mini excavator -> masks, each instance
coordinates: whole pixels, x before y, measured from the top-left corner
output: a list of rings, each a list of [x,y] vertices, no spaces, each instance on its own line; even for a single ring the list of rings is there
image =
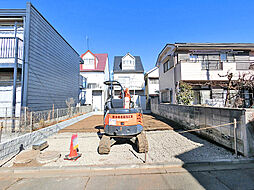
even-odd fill
[[[143,131],[144,127],[143,126],[143,116],[142,112],[138,109],[134,108],[134,104],[131,100],[131,96],[128,88],[124,90],[121,84],[117,81],[105,81],[104,84],[108,86],[109,91],[107,100],[104,107],[104,133],[101,138],[98,149],[99,154],[108,154],[110,151],[112,145],[119,141],[124,141],[122,140],[130,141],[135,144],[139,153],[143,153],[148,152],[148,143],[144,132]],[[120,89],[120,94],[119,98],[114,98],[114,88]]]

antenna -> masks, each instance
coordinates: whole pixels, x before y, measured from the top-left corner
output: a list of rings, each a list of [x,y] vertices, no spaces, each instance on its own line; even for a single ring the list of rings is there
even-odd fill
[[[86,45],[88,51],[89,49],[89,38],[90,37],[86,36]]]

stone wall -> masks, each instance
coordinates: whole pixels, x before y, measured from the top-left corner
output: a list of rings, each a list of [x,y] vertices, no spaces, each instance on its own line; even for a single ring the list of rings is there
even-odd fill
[[[226,124],[234,122],[234,117],[237,121],[237,150],[246,156],[253,156],[254,154],[254,114],[254,109],[241,109],[223,108],[211,107],[193,106],[189,106],[170,104],[158,104],[155,99],[151,101],[151,112],[155,114],[159,115],[173,121],[181,125],[186,129],[196,129]],[[196,131],[198,134],[208,139],[216,142],[231,149],[234,149],[234,124],[229,124],[231,125],[227,125],[215,128]]]

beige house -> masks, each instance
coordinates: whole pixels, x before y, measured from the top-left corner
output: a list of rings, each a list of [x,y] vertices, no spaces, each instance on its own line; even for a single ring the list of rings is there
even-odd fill
[[[249,75],[254,73],[254,71],[251,69],[254,62],[254,44],[250,43],[177,43],[173,44],[167,44],[160,53],[157,60],[156,65],[159,69],[159,80],[160,102],[178,103],[176,97],[179,87],[179,82],[185,82],[191,85],[194,92],[194,99],[193,104],[207,104],[213,106],[218,106],[222,107],[224,105],[226,96],[227,89],[222,84],[227,84],[228,79],[225,75],[229,72],[234,74],[232,80],[237,80],[239,76],[245,74]],[[253,105],[253,89],[241,89],[241,96],[244,100],[244,107],[249,107]],[[235,94],[235,91],[231,89],[231,94]]]

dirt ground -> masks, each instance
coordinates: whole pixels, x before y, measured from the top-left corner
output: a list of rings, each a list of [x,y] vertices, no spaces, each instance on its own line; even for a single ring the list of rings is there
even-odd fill
[[[58,151],[62,156],[55,162],[51,162],[44,165],[41,167],[54,166],[68,166],[116,164],[131,164],[144,163],[146,159],[148,164],[149,163],[180,162],[178,163],[186,162],[201,161],[225,159],[234,159],[234,155],[229,151],[223,148],[198,137],[192,134],[187,133],[183,134],[179,134],[176,130],[175,124],[168,123],[168,121],[160,117],[151,115],[144,115],[144,126],[145,126],[149,149],[147,155],[137,152],[136,145],[130,141],[126,142],[121,142],[114,144],[111,148],[110,154],[104,155],[100,155],[98,152],[98,148],[100,140],[100,132],[103,132],[103,116],[99,115],[94,115],[62,130],[57,134],[51,136],[44,140],[46,140],[50,146],[41,152],[48,151]],[[73,162],[64,160],[64,157],[70,153],[70,140],[73,133],[78,133],[78,138],[79,150],[82,155],[77,161]],[[13,161],[8,163],[7,167],[13,166]]]
[[[74,124],[63,129],[59,131],[59,133],[70,132],[74,132],[72,133],[78,132],[76,133],[85,132],[103,132],[103,116],[101,115],[94,115]],[[172,130],[173,128],[167,123],[160,118],[159,117],[150,115],[144,114],[143,120],[144,124],[144,127],[146,131],[166,130]]]

